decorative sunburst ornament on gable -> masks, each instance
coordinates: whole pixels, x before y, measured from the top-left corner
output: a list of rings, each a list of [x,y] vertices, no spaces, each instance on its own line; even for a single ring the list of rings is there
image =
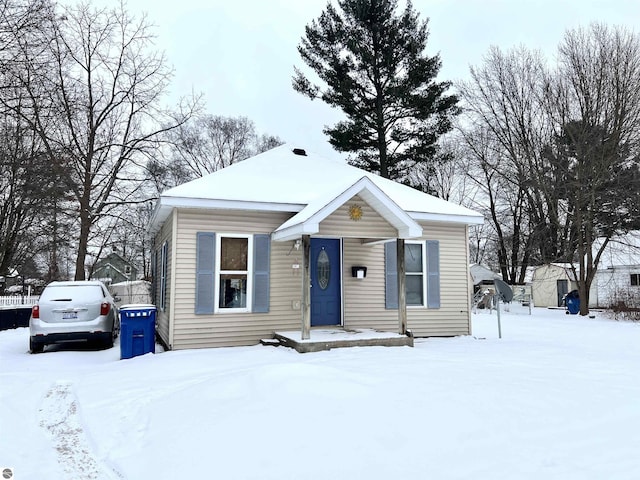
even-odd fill
[[[351,220],[355,221],[359,221],[362,217],[363,213],[362,208],[360,205],[356,204],[349,206],[349,216]]]

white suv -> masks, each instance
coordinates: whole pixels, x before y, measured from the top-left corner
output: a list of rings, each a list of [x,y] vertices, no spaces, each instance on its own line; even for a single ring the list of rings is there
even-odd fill
[[[41,295],[37,305],[33,306],[29,324],[30,332],[30,353],[40,353],[49,344],[78,341],[94,341],[106,348],[112,347],[120,327],[118,311],[115,300],[101,281],[65,281],[63,282],[53,282],[46,286]]]

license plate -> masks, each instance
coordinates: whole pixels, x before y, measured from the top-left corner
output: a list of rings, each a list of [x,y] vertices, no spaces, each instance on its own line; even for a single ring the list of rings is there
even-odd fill
[[[62,316],[63,320],[77,319],[77,312],[63,312]]]

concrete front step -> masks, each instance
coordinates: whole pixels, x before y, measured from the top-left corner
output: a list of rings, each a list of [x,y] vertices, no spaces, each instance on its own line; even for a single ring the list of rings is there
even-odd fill
[[[294,349],[300,353],[314,352],[328,350],[335,348],[378,346],[392,347],[393,346],[409,346],[413,347],[413,337],[409,335],[402,335],[391,332],[384,332],[372,330],[356,329],[348,330],[340,328],[332,329],[323,328],[311,330],[309,339],[301,340],[301,331],[275,332],[274,339],[280,344]]]

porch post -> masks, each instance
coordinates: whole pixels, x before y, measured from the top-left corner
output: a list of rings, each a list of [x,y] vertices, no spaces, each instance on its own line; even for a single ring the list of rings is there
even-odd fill
[[[398,310],[399,334],[404,335],[406,334],[407,326],[406,294],[405,261],[405,243],[404,239],[398,238],[397,241],[397,262],[398,296]]]
[[[310,290],[311,286],[310,279],[310,235],[302,235],[303,256],[302,263],[302,324],[301,339],[305,340],[310,338]]]

